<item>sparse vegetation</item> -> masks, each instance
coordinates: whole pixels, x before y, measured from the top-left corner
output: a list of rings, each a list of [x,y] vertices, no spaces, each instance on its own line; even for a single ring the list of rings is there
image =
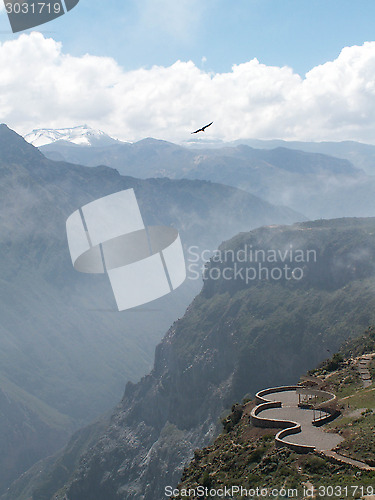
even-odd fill
[[[213,445],[200,451],[183,473],[180,489],[192,488],[209,483],[210,487],[216,489],[225,486],[235,485],[249,489],[258,487],[289,488],[297,488],[300,492],[303,485],[310,484],[316,488],[327,486],[349,487],[348,498],[359,498],[354,486],[373,486],[375,477],[375,471],[359,470],[348,464],[333,463],[324,455],[312,453],[305,455],[299,455],[286,448],[279,449],[275,448],[274,437],[276,430],[251,427],[248,414],[253,406],[252,402],[240,405],[233,405],[231,414],[223,421],[225,432],[219,436]],[[371,351],[374,328],[369,328],[362,337],[346,343],[343,349],[312,373],[321,378],[325,388],[338,394],[340,407],[343,413],[339,419],[330,424],[330,430],[343,434],[344,440],[338,447],[338,453],[364,462],[371,466],[375,466],[375,407],[374,388],[364,389],[357,369],[350,355]],[[330,498],[323,495],[319,498]]]

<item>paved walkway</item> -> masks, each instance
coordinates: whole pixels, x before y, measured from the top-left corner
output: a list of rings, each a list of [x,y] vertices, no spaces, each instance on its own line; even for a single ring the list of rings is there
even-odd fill
[[[340,435],[332,432],[325,432],[322,427],[316,427],[313,425],[314,413],[314,409],[303,409],[298,407],[299,397],[295,388],[287,388],[288,390],[280,392],[274,392],[262,396],[264,400],[281,402],[281,408],[273,408],[265,409],[256,415],[259,417],[267,419],[296,422],[300,424],[301,428],[301,432],[289,435],[280,440],[286,444],[305,445],[313,447],[324,455],[335,461],[348,464],[363,470],[375,470],[375,468],[363,462],[343,456],[332,450],[344,439]],[[374,384],[369,369],[370,362],[375,357],[374,353],[357,357],[356,364],[357,368],[361,377],[364,388],[368,388]],[[326,412],[315,409],[315,414],[318,412],[317,418],[321,418]],[[311,377],[305,377],[310,381],[316,381]],[[348,396],[340,400],[348,399],[353,396]],[[375,388],[367,390],[373,391]]]
[[[303,409],[298,407],[298,396],[295,390],[268,394],[264,397],[272,401],[281,401],[283,407],[263,410],[258,416],[262,418],[268,418],[286,421],[290,420],[297,422],[301,425],[301,433],[286,436],[281,440],[286,443],[314,446],[318,451],[330,450],[338,445],[344,439],[336,433],[330,433],[326,432],[320,427],[315,427],[312,423],[314,415],[314,411],[310,409]],[[324,414],[323,410],[321,413]]]

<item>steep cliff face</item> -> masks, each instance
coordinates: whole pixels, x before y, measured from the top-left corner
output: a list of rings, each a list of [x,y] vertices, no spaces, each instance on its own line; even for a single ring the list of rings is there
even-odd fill
[[[220,255],[208,265],[203,290],[188,309],[184,317],[172,326],[156,350],[154,370],[137,384],[128,384],[122,401],[115,411],[104,434],[83,457],[72,479],[57,498],[101,500],[149,500],[162,497],[164,486],[178,483],[183,466],[192,455],[194,449],[208,443],[215,434],[221,412],[244,395],[280,383],[291,383],[339,347],[345,339],[360,333],[375,320],[375,219],[344,219],[301,224],[288,227],[269,227],[242,234],[222,246]],[[261,263],[269,272],[286,264],[285,249],[289,252],[292,246],[295,251],[290,262],[295,278],[243,280],[235,277],[236,263],[248,269],[257,268],[258,264],[250,253],[248,248],[261,250],[271,258]],[[297,280],[298,268],[303,270],[303,278]],[[244,249],[249,254],[244,262]]]

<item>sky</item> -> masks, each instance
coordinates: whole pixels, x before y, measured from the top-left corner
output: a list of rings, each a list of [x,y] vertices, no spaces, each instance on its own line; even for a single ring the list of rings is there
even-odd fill
[[[137,140],[148,136],[179,142],[189,140],[191,131],[214,120],[213,126],[205,132],[205,139],[227,141],[244,138],[302,140],[353,140],[375,143],[375,2],[371,0],[203,0],[81,0],[74,9],[59,19],[20,34],[13,34],[3,7],[0,13],[0,120],[22,134],[37,128],[59,128],[87,124],[123,140]]]

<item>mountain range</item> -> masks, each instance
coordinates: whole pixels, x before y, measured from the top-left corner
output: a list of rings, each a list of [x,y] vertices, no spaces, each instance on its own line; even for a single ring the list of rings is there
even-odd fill
[[[359,219],[353,218],[300,223],[295,225],[266,227],[242,233],[221,245],[206,267],[204,286],[181,319],[174,323],[156,349],[154,369],[138,383],[128,383],[122,400],[113,413],[108,424],[100,429],[88,444],[80,432],[66,449],[55,458],[39,464],[12,486],[6,500],[24,500],[32,491],[34,500],[51,499],[132,500],[161,498],[166,485],[177,485],[184,467],[194,455],[194,450],[210,444],[218,431],[223,412],[245,396],[252,397],[262,388],[294,383],[301,376],[327,358],[349,339],[359,335],[375,321],[375,218]],[[246,280],[246,269],[259,269],[259,263],[263,269],[261,277]],[[294,269],[287,276],[278,272],[287,264]]]
[[[286,208],[276,207],[239,189],[203,181],[158,179],[143,180],[121,176],[116,170],[103,166],[92,168],[52,161],[5,125],[0,125],[0,249],[1,253],[0,322],[0,440],[2,452],[0,458],[0,492],[5,491],[9,484],[38,460],[55,452],[65,444],[73,431],[110,410],[119,400],[128,381],[135,382],[151,368],[155,346],[171,324],[181,316],[202,285],[201,278],[188,280],[175,292],[146,306],[121,313],[116,312],[112,291],[104,275],[78,274],[72,267],[66,238],[65,221],[70,214],[86,203],[106,195],[129,188],[134,188],[146,225],[172,225],[179,230],[186,252],[192,244],[196,249],[211,250],[235,232],[266,224],[292,222],[304,217]]]
[[[59,141],[65,141],[71,144],[83,146],[103,147],[119,143],[116,139],[114,139],[101,130],[96,130],[86,125],[76,126],[76,127],[57,129],[36,129],[24,136],[25,140],[36,147],[39,147]]]
[[[272,140],[263,140],[249,139],[235,141],[229,145],[235,146],[243,144],[260,149],[274,149],[279,147],[303,151],[306,152],[324,154],[335,157],[348,160],[357,168],[364,171],[368,175],[375,175],[375,145],[371,144],[361,143],[353,141],[329,142],[308,142],[294,141]]]
[[[190,139],[180,145],[186,146],[190,149],[222,149],[225,147],[234,147],[245,145],[258,149],[270,149],[283,148],[313,153],[323,154],[350,161],[357,169],[362,170],[369,175],[375,175],[375,145],[352,141],[330,142],[311,142],[276,140],[243,139],[226,143],[220,141],[216,142],[199,138]],[[50,145],[57,142],[55,145],[56,149],[63,145],[62,141],[71,144],[91,146],[107,146],[122,143],[100,130],[96,130],[86,125],[76,126],[76,127],[61,129],[37,129],[25,135],[25,140],[37,147]],[[52,152],[54,147],[45,149]]]
[[[2,124],[0,128],[0,248],[2,253],[0,300],[0,387],[1,421],[0,493],[2,500],[104,500],[150,500],[162,495],[165,484],[177,484],[195,449],[210,444],[220,428],[220,415],[243,396],[279,382],[290,383],[333,353],[344,342],[374,322],[375,221],[370,217],[291,223],[313,217],[374,214],[373,178],[347,160],[287,148],[257,149],[244,145],[231,145],[216,149],[191,149],[149,138],[134,144],[122,143],[85,127],[34,132],[28,139],[42,145],[39,150]],[[178,290],[148,306],[117,314],[110,288],[104,276],[81,275],[72,269],[65,233],[65,218],[87,202],[129,187],[135,191],[146,225],[167,225],[179,228],[187,259],[197,256],[198,269],[213,254],[205,267],[203,286],[199,271]],[[126,383],[125,395],[114,410],[110,409],[120,398]],[[154,365],[150,373],[152,357],[156,345]],[[68,444],[58,452],[75,430]]]
[[[311,219],[350,216],[366,217],[375,214],[375,201],[373,195],[375,188],[375,146],[353,143],[302,143],[247,141],[251,144],[256,144],[258,150],[245,144],[225,144],[215,148],[195,147],[188,147],[149,138],[132,144],[120,142],[96,147],[81,146],[65,140],[60,140],[41,146],[41,151],[51,159],[68,161],[89,166],[106,165],[118,170],[121,174],[135,176],[139,178],[166,177],[173,179],[198,179],[221,183],[242,189],[274,204],[287,206]]]

